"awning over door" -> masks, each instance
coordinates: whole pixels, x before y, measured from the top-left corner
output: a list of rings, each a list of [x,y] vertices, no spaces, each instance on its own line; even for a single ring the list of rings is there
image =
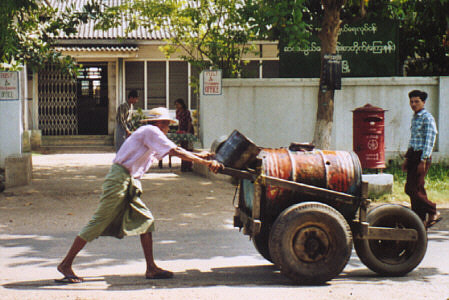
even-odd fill
[[[138,46],[122,46],[118,45],[116,46],[112,45],[106,46],[102,45],[86,46],[79,46],[73,45],[71,46],[61,46],[55,47],[56,51],[61,52],[66,55],[69,55],[75,58],[83,58],[87,57],[94,58],[104,57],[113,58],[127,58],[136,57],[139,49]]]

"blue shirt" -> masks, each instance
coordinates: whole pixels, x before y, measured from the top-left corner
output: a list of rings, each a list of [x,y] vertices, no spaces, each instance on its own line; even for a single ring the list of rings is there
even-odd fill
[[[411,123],[411,136],[409,144],[409,148],[411,148],[415,151],[422,151],[421,160],[427,159],[431,156],[432,152],[434,146],[437,133],[436,123],[432,115],[426,110],[422,108],[422,110],[414,114]]]

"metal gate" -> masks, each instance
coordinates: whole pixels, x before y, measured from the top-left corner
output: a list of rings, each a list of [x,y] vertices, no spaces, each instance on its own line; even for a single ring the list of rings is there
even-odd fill
[[[42,135],[78,135],[77,100],[77,93],[76,78],[64,73],[54,65],[49,65],[43,70],[39,71],[38,81],[39,113],[39,127],[42,131]]]

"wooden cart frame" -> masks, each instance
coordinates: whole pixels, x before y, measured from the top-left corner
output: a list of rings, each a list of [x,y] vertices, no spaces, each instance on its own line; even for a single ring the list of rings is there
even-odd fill
[[[262,207],[265,200],[264,187],[273,186],[292,191],[319,199],[315,205],[328,206],[327,203],[340,203],[353,206],[356,210],[355,219],[343,221],[349,225],[350,231],[349,236],[351,249],[353,241],[356,251],[362,262],[372,270],[382,275],[395,276],[401,276],[413,270],[421,261],[426,251],[427,245],[427,236],[426,231],[420,219],[410,209],[397,205],[388,205],[369,211],[371,200],[367,198],[367,184],[362,184],[362,192],[360,197],[310,185],[282,179],[262,174],[259,161],[255,170],[248,169],[242,170],[225,167],[220,173],[231,176],[239,180],[240,185],[244,179],[251,181],[254,185],[254,194],[251,212],[244,208],[242,196],[240,192],[238,203],[235,207],[234,226],[242,229],[244,234],[250,236],[253,240],[260,235],[264,224]],[[347,250],[345,254],[337,254],[333,259],[339,255],[345,257],[339,262],[340,266],[318,275],[319,269],[323,269],[323,264],[318,262],[326,258],[308,259],[302,261],[302,254],[295,253],[296,249],[282,249],[272,250],[272,245],[270,244],[270,253],[275,252],[276,256],[273,260],[258,249],[262,255],[280,267],[282,273],[296,282],[303,283],[321,283],[331,279],[340,273],[346,264],[351,254],[351,250]],[[283,235],[282,229],[275,233],[271,233],[268,242],[268,236],[266,243],[281,243],[283,239],[273,235]],[[291,257],[285,259],[281,256],[285,254]],[[297,245],[285,244],[289,247],[293,248]],[[315,261],[317,265],[313,270]]]

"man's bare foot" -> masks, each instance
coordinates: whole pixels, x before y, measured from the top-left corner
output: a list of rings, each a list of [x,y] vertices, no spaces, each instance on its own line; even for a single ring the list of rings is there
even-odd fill
[[[77,276],[73,271],[71,267],[64,267],[62,264],[58,265],[57,270],[65,277],[59,280],[55,280],[56,282],[61,283],[79,283],[83,282],[83,279],[82,278]]]
[[[174,276],[173,272],[166,270],[164,270],[160,268],[155,268],[157,269],[149,270],[147,271],[145,275],[147,279],[168,279],[173,277]]]

